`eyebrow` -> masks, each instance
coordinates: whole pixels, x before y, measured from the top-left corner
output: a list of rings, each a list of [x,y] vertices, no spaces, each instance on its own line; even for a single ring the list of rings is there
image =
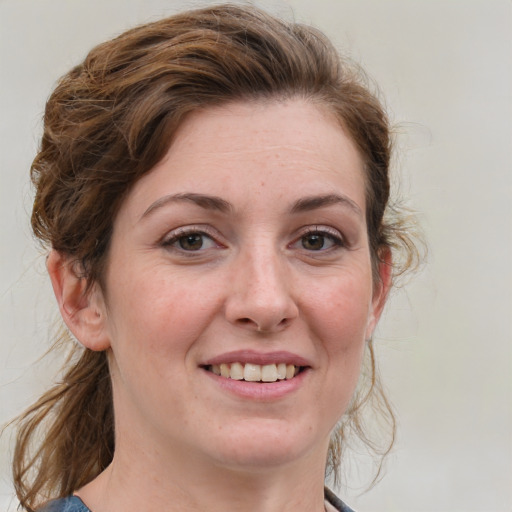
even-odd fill
[[[363,217],[363,213],[360,207],[351,199],[343,195],[333,194],[328,194],[326,195],[312,196],[299,199],[294,204],[291,209],[291,213],[298,213],[305,212],[328,206],[338,204],[345,206],[347,206],[359,216]]]
[[[150,205],[141,216],[141,220],[149,215],[156,210],[164,206],[172,203],[189,202],[193,203],[204,209],[219,211],[223,213],[226,213],[232,210],[232,205],[228,202],[218,197],[195,193],[178,193],[180,194],[167,195],[159,199]]]
[[[195,193],[178,193],[180,194],[167,195],[157,200],[149,206],[141,216],[141,220],[149,215],[154,211],[168,204],[183,202],[191,202],[206,210],[214,210],[223,213],[227,213],[233,211],[233,206],[227,201],[219,197]],[[293,214],[305,212],[336,204],[347,206],[359,216],[363,216],[361,209],[355,202],[346,196],[335,194],[328,194],[326,195],[312,196],[299,199],[293,205],[289,211]]]

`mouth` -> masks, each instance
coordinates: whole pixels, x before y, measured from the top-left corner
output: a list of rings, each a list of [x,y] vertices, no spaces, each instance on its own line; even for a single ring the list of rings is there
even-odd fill
[[[205,370],[223,378],[240,381],[253,382],[270,383],[279,381],[292,379],[305,370],[308,367],[285,363],[269,364],[262,365],[250,363],[234,362],[232,363],[225,363],[208,365],[202,366]]]

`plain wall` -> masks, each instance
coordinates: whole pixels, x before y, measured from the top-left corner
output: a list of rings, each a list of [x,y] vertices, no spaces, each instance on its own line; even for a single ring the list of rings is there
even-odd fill
[[[371,491],[359,497],[367,470],[351,466],[343,496],[358,512],[506,512],[512,509],[512,2],[505,0],[277,0],[257,3],[285,16],[318,26],[332,38],[340,49],[362,64],[380,86],[397,129],[396,177],[402,175],[401,193],[418,212],[431,250],[425,270],[404,290],[394,294],[378,331],[377,344],[383,377],[398,413],[399,431],[395,450],[387,461],[385,478]],[[44,255],[30,237],[29,216],[32,193],[27,172],[37,149],[45,100],[58,77],[83,58],[91,46],[131,26],[198,3],[194,2],[155,0],[0,0],[0,424],[22,410],[48,386],[54,369],[51,359],[36,366],[35,361],[50,345],[49,335],[56,309],[44,267]],[[6,434],[0,440],[0,510],[15,510],[8,469],[12,447]]]

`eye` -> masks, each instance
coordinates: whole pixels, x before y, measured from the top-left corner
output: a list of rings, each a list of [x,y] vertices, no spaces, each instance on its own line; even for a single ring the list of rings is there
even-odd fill
[[[173,234],[170,238],[166,239],[163,243],[164,247],[169,247],[183,251],[190,252],[194,252],[219,247],[219,245],[206,233],[199,231],[187,231],[181,230],[178,232]]]
[[[333,233],[329,230],[314,229],[304,234],[293,244],[295,245],[300,244],[300,248],[309,251],[313,251],[317,252],[326,251],[333,248],[344,246],[343,238],[337,233]]]

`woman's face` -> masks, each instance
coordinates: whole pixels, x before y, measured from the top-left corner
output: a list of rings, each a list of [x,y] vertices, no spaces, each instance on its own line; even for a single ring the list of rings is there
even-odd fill
[[[357,150],[336,121],[317,107],[303,100],[281,102],[237,103],[193,113],[183,124],[164,159],[136,184],[124,202],[115,221],[105,282],[104,332],[110,346],[118,447],[131,446],[131,450],[180,459],[180,464],[204,464],[206,460],[229,467],[260,468],[316,457],[324,464],[330,432],[347,407],[358,379],[365,341],[370,335],[382,307],[384,291],[373,287],[365,213],[365,190],[362,162]]]

